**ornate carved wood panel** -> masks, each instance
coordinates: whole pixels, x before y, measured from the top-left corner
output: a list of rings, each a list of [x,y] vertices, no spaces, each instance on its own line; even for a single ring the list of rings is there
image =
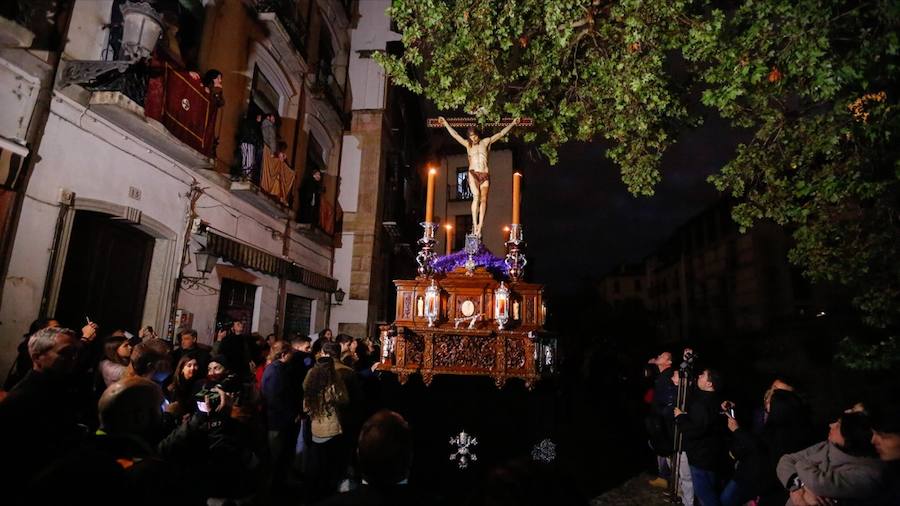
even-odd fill
[[[424,361],[425,343],[423,337],[417,333],[411,332],[407,332],[405,335],[405,364],[408,366],[422,366]]]
[[[516,338],[510,338],[505,340],[505,344],[506,348],[505,353],[505,368],[519,370],[525,369],[526,363],[526,348],[525,343],[522,339]]]
[[[413,308],[412,293],[404,293],[402,296],[402,309],[401,318],[405,320],[411,320],[413,313]]]
[[[434,352],[433,361],[434,367],[448,368],[455,367],[475,368],[485,370],[491,370],[496,362],[496,353],[493,338],[484,336],[476,336],[452,334],[438,334],[433,337],[433,346]]]
[[[394,372],[403,384],[410,374],[419,373],[427,386],[434,376],[440,374],[489,376],[499,388],[510,378],[521,378],[530,389],[539,378],[538,359],[533,342],[529,337],[530,331],[541,331],[540,310],[542,289],[540,285],[525,283],[509,283],[514,301],[518,302],[519,319],[509,322],[505,330],[500,331],[493,315],[493,296],[500,283],[480,268],[473,276],[466,276],[462,270],[434,279],[441,288],[440,317],[433,327],[428,327],[426,319],[420,315],[418,298],[424,298],[424,290],[432,281],[424,278],[396,281],[398,301],[397,306],[395,361],[385,360],[380,369]],[[463,304],[469,305],[473,315],[483,315],[471,329],[467,320],[456,329],[454,319],[464,317]]]

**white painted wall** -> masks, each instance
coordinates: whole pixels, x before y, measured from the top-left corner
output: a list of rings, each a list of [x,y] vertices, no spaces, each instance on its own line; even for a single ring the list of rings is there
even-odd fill
[[[170,230],[177,243],[168,256],[154,255],[152,272],[166,271],[157,263],[167,263],[176,274],[182,247],[180,243],[187,225],[188,194],[190,183],[195,179],[206,192],[196,203],[199,217],[217,231],[281,257],[283,246],[281,238],[272,231],[284,231],[284,221],[270,216],[233,195],[215,182],[161,154],[109,121],[64,95],[56,94],[40,152],[41,158],[30,181],[0,307],[0,370],[6,370],[14,357],[17,344],[39,312],[59,208],[57,203],[61,187],[73,191],[78,199],[90,199],[135,208]],[[206,284],[216,291],[181,290],[178,307],[194,314],[194,325],[204,341],[209,342],[215,322],[220,281],[213,272]],[[300,265],[326,275],[330,269],[330,249],[294,233],[288,256]],[[257,330],[265,334],[272,330],[276,314],[278,278],[249,270],[259,287]],[[152,279],[147,299],[171,295],[173,285],[164,286]],[[296,283],[290,283],[289,291],[313,299],[324,297],[322,293]],[[141,190],[141,200],[135,200],[128,196],[131,185]],[[319,303],[315,320],[324,322],[324,306]],[[197,245],[193,240],[188,256],[193,263]],[[192,264],[184,270],[186,275],[198,276]],[[164,329],[162,321],[145,321],[157,328]]]
[[[385,12],[390,5],[390,0],[368,0],[359,2],[359,18],[357,26],[351,33],[351,51],[349,65],[349,73],[353,95],[352,110],[369,109],[381,109],[385,108],[386,86],[386,81],[383,70],[371,57],[360,58],[359,51],[376,50],[384,50],[388,41],[399,40],[401,35],[390,31],[390,19]]]
[[[0,137],[23,144],[24,142],[40,86],[39,78],[33,75],[15,63],[4,58],[0,58],[0,112]]]
[[[334,276],[338,281],[338,285],[348,294],[341,305],[332,306],[331,313],[331,321],[334,329],[337,329],[340,323],[359,323],[363,324],[367,323],[368,300],[352,299],[349,296],[352,268],[352,256],[355,237],[355,233],[343,233],[342,238],[342,247],[335,249]]]
[[[357,138],[351,134],[346,134],[343,138],[343,142],[341,164],[341,191],[339,195],[339,203],[345,213],[354,213],[358,211],[359,183],[361,168],[361,160],[362,152]]]
[[[77,0],[74,7],[67,36],[68,40],[64,52],[65,58],[75,60],[102,60],[102,51],[106,47],[108,38],[108,30],[99,27],[110,24],[113,0]]]

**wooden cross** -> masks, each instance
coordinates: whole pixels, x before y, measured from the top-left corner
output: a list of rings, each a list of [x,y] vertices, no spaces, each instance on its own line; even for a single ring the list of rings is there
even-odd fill
[[[511,124],[515,118],[501,118],[499,121],[486,123],[482,125],[478,124],[476,117],[458,117],[456,118],[445,118],[448,124],[453,127],[465,127],[498,126],[502,127]],[[438,118],[427,118],[426,125],[429,128],[443,128]],[[530,127],[534,125],[533,118],[521,118],[517,126],[522,127]]]

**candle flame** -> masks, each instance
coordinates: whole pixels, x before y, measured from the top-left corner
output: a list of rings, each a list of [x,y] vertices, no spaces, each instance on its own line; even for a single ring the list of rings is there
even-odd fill
[[[436,174],[437,170],[434,168],[430,168],[429,170],[429,174]]]
[[[450,230],[454,227],[450,224],[446,224],[445,227],[448,230]]]

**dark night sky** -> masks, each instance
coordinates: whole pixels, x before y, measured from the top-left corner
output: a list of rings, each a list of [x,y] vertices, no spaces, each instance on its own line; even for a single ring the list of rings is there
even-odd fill
[[[735,133],[721,120],[712,117],[699,128],[684,132],[666,154],[663,163],[662,178],[653,197],[636,197],[628,193],[617,168],[605,157],[603,145],[596,143],[572,143],[560,149],[560,160],[554,167],[542,160],[530,160],[519,149],[518,163],[524,171],[525,179],[522,211],[531,270],[529,276],[532,281],[546,284],[552,293],[570,293],[587,279],[597,279],[620,263],[640,260],[673,233],[675,229],[717,199],[719,194],[705,178],[719,169],[732,155],[737,143]]]

